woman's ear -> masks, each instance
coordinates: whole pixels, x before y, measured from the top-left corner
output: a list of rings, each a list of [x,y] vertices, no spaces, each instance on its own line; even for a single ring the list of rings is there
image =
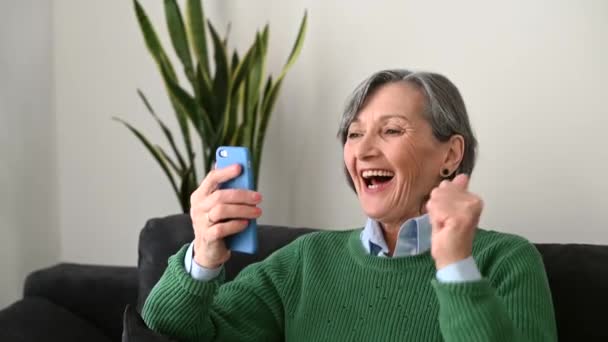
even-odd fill
[[[464,145],[464,138],[460,135],[457,134],[450,137],[449,141],[447,142],[448,148],[445,155],[443,164],[442,169],[448,169],[451,175],[457,170],[463,158],[465,146]]]

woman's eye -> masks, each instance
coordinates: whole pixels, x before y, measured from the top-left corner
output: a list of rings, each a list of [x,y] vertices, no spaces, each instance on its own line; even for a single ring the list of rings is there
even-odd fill
[[[386,129],[385,132],[385,134],[393,135],[397,135],[402,133],[402,131],[397,129]]]
[[[363,134],[356,132],[349,132],[347,136],[348,139],[351,139],[360,137]]]

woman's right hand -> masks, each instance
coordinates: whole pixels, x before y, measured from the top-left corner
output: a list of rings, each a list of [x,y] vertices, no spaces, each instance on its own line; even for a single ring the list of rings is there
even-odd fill
[[[226,262],[230,257],[230,252],[224,242],[224,237],[244,231],[248,224],[248,220],[260,217],[262,210],[257,206],[261,201],[261,193],[253,191],[240,189],[219,189],[220,184],[238,176],[241,171],[241,166],[237,164],[224,168],[210,171],[196,191],[192,193],[190,200],[191,205],[190,214],[192,221],[195,235],[194,246],[194,260],[198,265],[208,268],[217,268]]]

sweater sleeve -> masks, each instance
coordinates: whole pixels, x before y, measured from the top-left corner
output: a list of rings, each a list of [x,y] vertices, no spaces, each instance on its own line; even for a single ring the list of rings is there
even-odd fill
[[[440,305],[439,318],[441,332],[446,342],[458,342],[462,341],[473,342],[505,342],[509,341],[528,342],[550,342],[557,341],[557,333],[550,290],[540,254],[532,244],[526,241],[522,241],[502,255],[498,256],[496,266],[492,268],[483,280],[466,283],[443,283],[433,280],[433,285]]]
[[[183,262],[187,247],[186,245],[175,255],[170,257],[167,269],[146,300],[142,313],[145,322],[153,330],[167,336],[183,341],[281,341],[284,335],[284,321],[283,290],[289,287],[289,283],[299,264],[299,242],[297,240],[274,253],[262,262],[250,265],[241,271],[233,281],[223,284],[223,274],[211,281],[204,282],[193,279],[186,271]]]

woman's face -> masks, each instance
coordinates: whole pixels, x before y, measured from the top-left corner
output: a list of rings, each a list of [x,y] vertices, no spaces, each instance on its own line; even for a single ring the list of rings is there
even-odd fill
[[[421,91],[404,82],[394,82],[382,86],[369,96],[355,119],[349,127],[344,148],[344,161],[354,185],[363,210],[367,216],[386,224],[401,224],[405,219],[422,214],[424,200],[441,179],[440,172],[445,165],[450,143],[442,143],[433,136],[431,126],[423,117],[425,106],[425,98]]]

